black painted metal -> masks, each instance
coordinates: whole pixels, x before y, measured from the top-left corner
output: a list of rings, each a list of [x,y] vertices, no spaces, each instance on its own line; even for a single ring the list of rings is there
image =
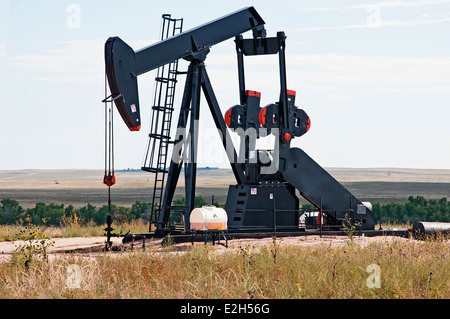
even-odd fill
[[[252,215],[241,213],[247,208],[237,204],[235,198],[236,188],[244,189],[250,187],[256,189],[264,182],[275,181],[279,183],[284,183],[299,190],[300,194],[319,209],[321,213],[326,215],[327,225],[320,224],[320,228],[325,227],[342,227],[343,222],[350,222],[362,229],[374,229],[376,223],[372,212],[358,199],[304,152],[300,149],[289,147],[292,138],[301,136],[307,132],[309,119],[305,112],[295,106],[295,94],[289,92],[287,88],[285,55],[286,37],[284,32],[278,32],[276,38],[269,38],[265,41],[258,39],[243,39],[239,37],[235,38],[238,61],[239,80],[240,88],[241,104],[231,108],[229,112],[230,128],[237,129],[241,132],[253,127],[247,120],[252,108],[250,103],[246,100],[247,96],[242,97],[245,87],[243,55],[278,54],[280,83],[280,101],[265,107],[266,117],[265,127],[271,134],[278,134],[276,144],[270,153],[273,157],[277,157],[278,162],[271,161],[277,166],[277,173],[266,175],[259,173],[263,163],[251,164],[248,154],[255,149],[248,139],[247,135],[241,133],[241,143],[245,143],[245,163],[244,168],[247,178],[245,183],[230,187],[226,207],[231,220],[228,225],[236,228],[269,223],[267,219],[271,210],[270,205],[263,198],[268,195],[254,196],[257,202],[263,203],[255,214],[260,216],[261,220],[254,219]],[[298,200],[294,193],[279,192],[275,191],[273,195],[277,202],[289,202]],[[251,206],[246,198],[241,198],[240,202]],[[280,225],[287,222],[280,218]]]
[[[184,210],[184,228],[188,231],[190,224],[189,219],[190,213],[194,208],[195,191],[196,183],[196,165],[198,131],[197,124],[198,126],[200,103],[200,89],[202,89],[216,125],[223,135],[226,135],[226,126],[221,115],[220,109],[204,65],[202,60],[206,57],[206,54],[201,54],[192,59],[191,63],[188,70],[185,88],[178,126],[178,132],[184,132],[184,135],[179,136],[174,146],[174,152],[176,152],[181,156],[173,156],[169,170],[167,183],[157,229],[161,233],[168,222],[172,208],[171,204],[175,190],[183,164],[185,165],[185,190],[186,206]],[[241,180],[245,179],[243,170],[237,159],[237,155],[231,139],[222,139],[223,145],[227,152],[236,180]],[[189,136],[186,131],[188,115],[190,118],[190,125]],[[186,139],[188,136],[189,142],[187,148]],[[188,148],[189,155],[186,154]]]
[[[169,146],[174,142],[170,140],[171,136],[172,117],[174,109],[174,102],[178,71],[178,60],[174,60],[166,65],[160,66],[157,71],[157,76],[155,79],[155,85],[154,100],[152,108],[151,126],[144,163],[141,169],[154,174],[154,184],[152,198],[152,208],[150,216],[150,220],[149,231],[151,231],[152,225],[156,223],[156,219],[161,209],[162,202],[167,172],[167,160],[169,156]],[[183,23],[183,19],[174,19],[168,13],[162,16],[161,40],[164,40],[182,32]]]
[[[222,139],[222,143],[229,161],[235,178],[238,183],[243,183],[245,179],[244,169],[243,164],[238,159],[235,148],[231,139],[227,131],[227,128],[218,103],[208,75],[205,66],[201,64],[202,82],[202,89],[207,102],[216,127],[220,132]]]
[[[192,83],[193,79],[192,75],[195,68],[195,64],[191,63],[188,68],[185,85],[179,117],[177,125],[177,132],[168,174],[166,187],[164,192],[163,201],[158,217],[157,232],[162,233],[164,228],[168,225],[170,214],[172,209],[171,205],[179,177],[183,164],[183,144],[186,137],[186,130],[190,109],[190,105],[192,93]],[[183,208],[184,216],[187,211]]]
[[[127,126],[132,130],[138,130],[141,124],[139,99],[137,85],[137,75],[133,73],[134,67],[134,50],[118,37],[110,37],[105,44],[105,63],[108,82],[112,97],[121,116]]]
[[[175,60],[187,57],[199,50],[207,48],[255,28],[261,28],[265,23],[261,17],[253,7],[247,7],[227,15],[184,32],[167,40],[161,41],[136,51],[135,64],[135,74],[139,75]]]
[[[229,188],[225,209],[228,215],[228,229],[262,228],[280,228],[284,227],[299,228],[299,213],[298,208],[299,204],[299,200],[295,194],[295,189],[292,185],[285,183],[271,182],[257,185],[242,184],[238,185],[231,185]]]
[[[329,222],[336,225],[342,225],[342,221],[347,218],[353,222],[361,223],[361,229],[374,229],[376,222],[372,213],[366,206],[341,184],[302,150],[298,148],[282,148],[280,156],[280,162],[284,163],[280,169],[284,180],[292,185],[300,191],[300,194],[315,206],[322,209],[330,218]]]
[[[137,80],[137,76],[179,59],[183,58],[187,59],[197,52],[252,29],[262,29],[265,22],[253,7],[247,7],[235,12],[169,38],[139,50],[135,51],[118,37],[110,37],[105,44],[105,63],[109,86],[119,112],[127,126],[132,130],[139,130],[141,123]]]
[[[164,229],[168,224],[170,212],[175,209],[171,204],[182,167],[185,166],[185,184],[184,231],[189,231],[189,216],[194,206],[196,177],[197,129],[200,110],[200,91],[203,90],[216,126],[222,134],[222,140],[238,185],[230,186],[226,207],[229,218],[229,228],[238,231],[243,230],[247,233],[254,231],[259,232],[298,231],[299,201],[295,191],[312,203],[326,216],[326,223],[319,222],[320,231],[334,227],[341,227],[344,220],[358,226],[360,230],[374,230],[375,222],[372,212],[301,149],[290,147],[291,139],[305,134],[309,127],[309,116],[295,105],[295,92],[288,91],[285,58],[286,36],[284,32],[278,32],[275,38],[266,38],[262,28],[264,21],[251,6],[135,52],[118,38],[110,38],[105,46],[108,78],[116,105],[130,129],[137,129],[140,120],[133,110],[138,109],[136,76],[176,59],[183,58],[190,61],[178,123],[178,134],[175,140],[172,158],[157,227],[159,234],[165,234]],[[209,51],[209,46],[235,36],[237,55],[240,105],[233,106],[226,125],[203,63]],[[279,101],[261,109],[258,92],[246,90],[244,71],[244,56],[278,53],[280,94]],[[260,128],[267,128],[269,133],[277,135],[273,150],[256,150],[255,138],[260,138]],[[227,124],[233,129],[240,129],[241,145],[238,157],[227,132]],[[271,121],[260,124],[260,110],[265,110]],[[243,39],[241,33],[253,29],[253,39]],[[253,139],[244,130],[253,129],[257,131]],[[271,157],[270,161],[262,161]]]
[[[280,126],[280,133],[281,133],[279,137],[282,143],[289,143],[291,140],[287,141],[283,138],[285,134],[293,134],[290,130],[290,122],[288,118],[289,114],[287,91],[286,65],[285,60],[285,53],[286,37],[284,32],[278,32],[277,37],[279,49],[279,61],[280,83],[280,104],[279,111],[282,122]]]

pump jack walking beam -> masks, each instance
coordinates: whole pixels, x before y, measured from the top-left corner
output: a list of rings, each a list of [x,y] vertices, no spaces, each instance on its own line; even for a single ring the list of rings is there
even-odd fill
[[[105,44],[105,62],[108,81],[113,99],[124,121],[131,131],[138,131],[141,126],[137,76],[178,59],[190,57],[197,52],[252,29],[255,37],[263,34],[264,21],[253,7],[248,7],[225,16],[144,48],[135,52],[134,50],[118,37],[110,37]]]

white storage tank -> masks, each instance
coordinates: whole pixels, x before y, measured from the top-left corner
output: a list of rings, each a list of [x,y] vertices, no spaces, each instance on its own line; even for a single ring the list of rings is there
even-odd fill
[[[200,230],[204,231],[209,230],[227,230],[227,225],[228,217],[226,211],[222,208],[218,208],[214,206],[205,206],[193,209],[190,215],[190,230]]]
[[[372,206],[371,202],[362,202],[362,204],[366,206],[371,212],[372,210]]]

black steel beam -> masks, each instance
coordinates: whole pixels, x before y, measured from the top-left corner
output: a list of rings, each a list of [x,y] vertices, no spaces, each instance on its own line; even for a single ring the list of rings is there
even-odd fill
[[[345,219],[347,213],[352,222],[358,219],[363,220],[362,229],[373,229],[376,223],[373,214],[369,208],[365,209],[362,214],[358,214],[358,205],[362,205],[362,202],[358,199],[348,190],[336,180],[323,168],[318,164],[302,150],[298,148],[281,148],[280,161],[285,163],[284,167],[280,167],[280,171],[285,181],[286,181],[297,189],[303,197],[325,213],[336,212],[336,217],[341,220]]]
[[[171,37],[136,51],[118,37],[110,37],[105,44],[105,62],[107,78],[112,96],[119,112],[129,129],[137,132],[141,128],[139,94],[137,82],[137,76],[179,59],[189,57],[196,53],[235,36],[250,30],[263,29],[265,22],[253,7],[247,7],[240,10]]]
[[[186,138],[186,129],[190,106],[192,91],[192,74],[194,71],[194,65],[191,63],[188,68],[179,117],[177,125],[178,135],[183,134],[183,136],[176,136],[177,140],[175,142],[174,146],[168,174],[167,181],[163,197],[163,201],[161,207],[158,218],[157,230],[160,234],[169,221],[172,202],[183,163],[183,159],[184,155],[182,153],[184,150],[183,145]]]
[[[233,172],[235,177],[238,184],[244,183],[246,179],[245,174],[243,168],[243,163],[239,163],[238,157],[234,146],[232,142],[227,133],[227,128],[218,103],[211,84],[204,65],[201,67],[202,73],[202,89],[210,109],[211,114],[217,128],[222,134],[222,142]]]
[[[187,210],[184,213],[184,220],[185,230],[190,229],[190,214],[194,208],[196,181],[197,159],[198,135],[199,116],[200,108],[201,78],[201,69],[202,61],[194,60],[190,63],[193,65],[192,80],[190,123],[189,146],[189,156],[185,164],[185,194]]]
[[[240,10],[199,26],[181,33],[168,39],[156,43],[135,52],[135,74],[139,75],[152,70],[160,66],[185,57],[201,49],[209,47],[236,36],[249,30],[263,26],[265,23],[254,7],[247,7]]]

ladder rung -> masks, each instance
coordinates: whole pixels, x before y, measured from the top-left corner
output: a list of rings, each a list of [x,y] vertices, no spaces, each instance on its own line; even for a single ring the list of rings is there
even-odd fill
[[[163,136],[165,135],[151,133],[150,135],[149,133],[149,137],[152,138],[161,139],[159,140],[164,139],[170,139],[170,136]]]
[[[163,172],[168,173],[168,170],[167,169],[157,168],[145,167],[141,167],[141,170],[149,172],[156,173]]]
[[[156,81],[164,83],[173,82],[177,82],[177,80],[172,78],[156,77],[155,80]]]
[[[165,95],[165,105],[153,105],[152,109],[156,112],[162,111],[161,118],[158,123],[152,124],[150,138],[155,138],[160,140],[158,148],[153,147],[151,151],[151,159],[147,166],[154,166],[153,160],[157,162],[156,167],[146,167],[146,162],[141,169],[145,171],[156,173],[154,187],[152,204],[154,208],[151,217],[152,223],[157,224],[158,216],[162,211],[162,204],[163,190],[165,179],[165,173],[169,173],[166,167],[168,156],[169,143],[174,145],[175,141],[170,141],[170,134],[174,97],[178,74],[187,74],[187,72],[178,72],[179,61],[175,60],[169,63],[167,67],[162,67],[158,68],[158,73],[155,81],[158,83],[156,88],[157,94],[161,94]],[[173,18],[168,14],[163,16],[163,29],[161,33],[161,41],[182,32],[183,22],[183,18],[177,19]],[[186,209],[183,207],[176,207],[179,209]],[[157,173],[164,173],[159,176]],[[168,209],[175,209],[169,206]]]
[[[166,209],[173,210],[178,209],[182,209],[184,210],[188,208],[187,206],[166,206]]]
[[[152,106],[153,111],[154,110],[163,111],[173,111],[174,109],[175,108],[164,106]]]

